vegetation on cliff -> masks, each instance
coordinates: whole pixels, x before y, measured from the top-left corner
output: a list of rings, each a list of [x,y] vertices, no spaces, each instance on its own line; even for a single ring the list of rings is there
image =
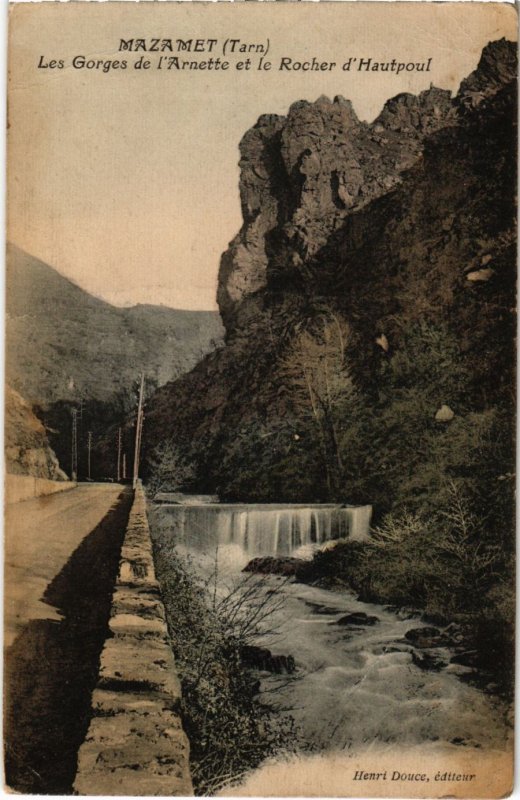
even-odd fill
[[[373,124],[359,122],[349,102],[340,98],[294,103],[287,117],[264,115],[241,142],[241,196],[244,224],[222,259],[218,295],[226,330],[226,347],[206,357],[191,373],[157,391],[148,406],[145,457],[167,437],[193,473],[193,486],[229,500],[372,503],[377,530],[400,529],[401,539],[361,547],[351,569],[348,557],[323,556],[323,563],[347,583],[385,602],[412,604],[467,621],[481,652],[511,654],[510,597],[513,571],[514,393],[515,280],[516,47],[503,39],[485,47],[478,67],[462,84],[456,97],[433,87],[416,98],[403,94],[389,101]],[[472,524],[453,520],[454,496]]]

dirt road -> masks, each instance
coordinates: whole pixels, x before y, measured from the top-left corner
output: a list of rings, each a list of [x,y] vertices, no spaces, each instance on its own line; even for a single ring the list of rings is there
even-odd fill
[[[131,490],[112,484],[85,484],[71,491],[7,506],[5,536],[5,702],[6,777],[8,785],[19,792],[61,794],[70,793],[76,767],[76,754],[88,727],[91,694],[96,682],[100,652],[108,632],[110,602],[132,497]]]
[[[60,620],[59,614],[52,605],[41,600],[47,586],[61,570],[79,544],[99,523],[117,501],[122,487],[112,484],[84,484],[70,491],[38,498],[7,506],[5,521],[5,609],[4,646],[8,648],[29,620],[41,618]]]

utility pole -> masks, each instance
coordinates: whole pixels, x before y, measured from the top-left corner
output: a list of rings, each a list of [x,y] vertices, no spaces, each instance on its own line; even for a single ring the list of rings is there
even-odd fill
[[[121,464],[122,442],[122,432],[120,426],[118,430],[117,445],[117,482],[120,482],[121,478]]]
[[[87,463],[88,471],[88,478],[90,481],[91,477],[91,459],[92,437],[92,433],[90,430],[88,433],[88,441],[87,445],[88,449],[88,465]]]
[[[135,490],[138,478],[141,442],[143,419],[143,406],[144,384],[144,373],[142,373],[141,378],[136,426],[135,445],[134,461],[133,480],[133,489]]]
[[[72,414],[72,431],[71,454],[71,477],[72,481],[77,481],[77,424],[78,414],[77,409],[73,408],[71,412]]]

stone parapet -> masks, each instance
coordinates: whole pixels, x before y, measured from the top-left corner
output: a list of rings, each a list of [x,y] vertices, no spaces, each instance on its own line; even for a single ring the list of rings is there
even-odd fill
[[[58,481],[35,477],[28,475],[21,475],[6,473],[5,478],[5,495],[6,503],[15,503],[60,492],[71,490],[77,486],[76,482],[66,481]]]
[[[109,624],[111,635],[107,640],[101,655],[98,682],[92,697],[92,718],[86,738],[79,751],[77,773],[74,785],[75,792],[82,795],[173,796],[193,795],[193,790],[189,768],[189,744],[182,727],[180,712],[181,690],[167,628],[164,609],[155,575],[143,487],[138,484],[122,550],[119,572],[112,600],[111,616]]]

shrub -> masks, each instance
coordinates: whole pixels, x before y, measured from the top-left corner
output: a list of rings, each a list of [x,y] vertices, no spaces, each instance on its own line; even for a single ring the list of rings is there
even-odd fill
[[[182,455],[177,447],[171,441],[166,440],[155,448],[148,460],[148,468],[147,491],[152,496],[161,491],[172,491],[184,488],[193,481],[195,474],[194,468]]]
[[[255,599],[255,587],[251,581],[241,595],[235,590],[222,599],[217,598],[215,588],[201,583],[180,558],[172,545],[155,542],[155,560],[183,690],[182,707],[184,726],[191,745],[191,768],[195,791],[200,795],[210,795],[241,776],[245,771],[255,768],[267,757],[290,746],[294,736],[292,719],[288,716],[277,719],[269,706],[258,693],[258,682],[242,664],[241,651],[243,643],[257,631],[257,627],[271,611],[265,604],[253,603],[253,614],[247,614],[247,601]]]

